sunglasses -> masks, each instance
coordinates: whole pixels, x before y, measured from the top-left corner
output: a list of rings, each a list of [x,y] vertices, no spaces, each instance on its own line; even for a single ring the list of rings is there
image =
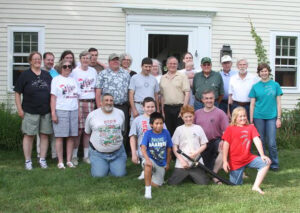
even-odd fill
[[[72,69],[72,65],[63,65],[62,68],[64,69],[68,69],[66,68],[71,69]]]

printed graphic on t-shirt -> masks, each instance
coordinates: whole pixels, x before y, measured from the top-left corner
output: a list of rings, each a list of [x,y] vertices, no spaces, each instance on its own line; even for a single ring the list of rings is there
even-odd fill
[[[113,120],[105,120],[103,126],[99,127],[99,131],[100,143],[104,146],[110,146],[108,145],[119,143],[122,138],[120,134],[121,132],[121,127],[118,123],[117,125],[117,121],[115,119]]]
[[[42,88],[47,88],[48,86],[47,82],[42,79],[38,76],[37,78],[33,80],[31,85],[33,86],[31,87]]]
[[[94,87],[92,86],[94,83],[95,79],[94,78],[88,79],[89,78],[84,79],[80,78],[78,80],[80,87],[82,93],[89,93],[94,91]]]
[[[150,140],[148,147],[149,145],[149,151],[151,154],[154,160],[158,161],[159,162],[163,162],[164,160],[164,156],[166,149],[166,144],[165,137],[160,137],[158,138],[151,138],[151,142]]]
[[[148,122],[144,120],[142,122],[142,132],[145,133],[148,129]]]
[[[251,145],[251,141],[249,139],[249,134],[248,130],[244,130],[240,132],[242,133],[242,134],[240,138],[242,142],[242,146],[245,147],[245,150],[248,150],[250,145]]]
[[[275,96],[275,92],[272,87],[272,85],[267,85],[263,88],[265,89],[265,94],[268,96]]]
[[[70,85],[66,84],[68,85],[60,84],[62,85],[59,85],[60,90],[61,88],[62,94],[64,97],[64,98],[68,99],[73,98],[77,98],[78,96],[78,94],[76,93],[74,93],[74,91],[76,87],[74,85]]]

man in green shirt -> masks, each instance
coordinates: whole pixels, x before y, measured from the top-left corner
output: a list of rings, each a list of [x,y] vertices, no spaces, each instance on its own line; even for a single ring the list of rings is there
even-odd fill
[[[194,105],[195,110],[203,108],[204,106],[201,100],[203,91],[207,90],[211,90],[214,91],[214,96],[215,94],[216,100],[215,104],[217,107],[222,100],[224,93],[223,81],[221,76],[220,73],[211,70],[212,65],[211,60],[209,57],[205,57],[201,59],[201,64],[202,72],[195,74],[193,81],[193,86],[192,91],[195,96],[195,100]]]

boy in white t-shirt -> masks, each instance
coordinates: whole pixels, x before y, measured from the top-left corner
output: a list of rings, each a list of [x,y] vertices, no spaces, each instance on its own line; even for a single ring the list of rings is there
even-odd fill
[[[202,169],[198,167],[195,168],[191,167],[192,164],[193,163],[180,154],[176,153],[179,148],[190,157],[193,159],[197,159],[199,156],[206,148],[208,140],[201,126],[194,124],[194,108],[188,105],[181,108],[180,114],[184,122],[184,124],[176,128],[176,129],[172,138],[173,144],[173,151],[176,157],[176,161],[175,168],[171,176],[168,181],[168,184],[172,185],[176,185],[180,183],[189,176],[191,177],[193,181],[197,184],[201,184],[206,185],[209,181],[208,177]]]
[[[150,116],[154,111],[155,113],[155,102],[153,98],[151,97],[146,97],[142,102],[144,114],[140,115],[133,120],[129,134],[132,157],[132,162],[136,164],[138,164],[143,157],[143,156],[140,149],[140,145],[143,138],[144,134],[146,131],[151,129],[151,127],[149,123]],[[144,179],[144,172],[142,172],[138,179]]]

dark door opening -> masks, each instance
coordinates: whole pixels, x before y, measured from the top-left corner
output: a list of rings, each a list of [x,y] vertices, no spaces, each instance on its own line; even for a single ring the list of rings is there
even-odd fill
[[[187,53],[188,45],[188,35],[173,35],[153,34],[149,34],[148,43],[148,57],[158,59],[162,64],[163,75],[167,70],[166,69],[166,61],[169,56],[174,56],[178,59],[179,63],[179,65],[178,69],[182,68],[182,56],[186,51]]]

